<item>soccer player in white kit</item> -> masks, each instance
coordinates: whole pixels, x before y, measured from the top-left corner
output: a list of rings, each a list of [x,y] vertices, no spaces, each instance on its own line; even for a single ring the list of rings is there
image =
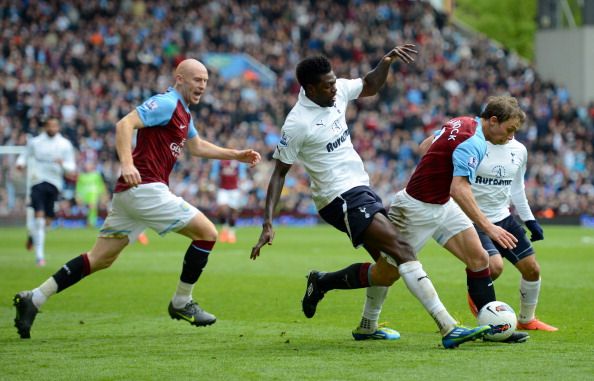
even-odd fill
[[[35,251],[37,266],[45,266],[46,262],[45,255],[45,230],[55,216],[54,206],[64,186],[64,177],[74,175],[76,170],[75,152],[71,142],[60,134],[60,127],[59,120],[55,117],[48,117],[44,124],[44,131],[27,142],[26,152],[17,159],[16,166],[19,170],[23,169],[26,163],[31,174],[30,205],[34,211],[34,219],[27,218],[27,227],[29,235],[27,245],[28,249],[30,240]]]
[[[204,158],[237,160],[254,165],[261,160],[260,154],[252,149],[241,150],[222,148],[200,138],[195,128],[189,104],[198,104],[208,82],[208,71],[202,63],[194,59],[186,59],[177,66],[175,73],[175,85],[166,92],[151,97],[120,120],[116,125],[116,147],[121,165],[121,175],[116,185],[111,209],[91,250],[73,258],[37,288],[17,293],[13,300],[16,310],[15,325],[21,338],[30,338],[30,330],[39,309],[51,296],[68,288],[94,272],[107,268],[116,260],[124,248],[148,226],[162,236],[172,231],[190,238],[191,242],[185,254],[180,277],[176,290],[168,306],[170,318],[185,321],[194,326],[205,326],[215,323],[216,317],[201,308],[192,297],[193,289],[207,263],[218,234],[214,224],[199,210],[171,192],[168,186],[168,178],[185,145],[191,155]],[[134,130],[138,130],[136,147],[132,153],[132,138]]]
[[[503,228],[513,234],[517,240],[516,248],[504,248],[489,238],[479,227],[475,226],[483,247],[489,253],[489,264],[492,280],[498,279],[503,270],[503,257],[510,261],[518,270],[521,274],[520,287],[520,306],[518,320],[518,329],[529,330],[557,331],[558,329],[539,320],[535,317],[535,313],[541,286],[540,267],[536,259],[535,251],[530,242],[544,239],[543,230],[535,218],[526,199],[524,179],[527,161],[527,151],[524,145],[515,139],[511,139],[506,145],[494,145],[487,141],[487,154],[478,167],[472,186],[472,190],[479,208],[492,223]],[[529,241],[522,227],[510,213],[510,202],[514,207],[516,212],[531,233],[531,237]],[[468,298],[469,305],[474,315],[478,313],[472,299]]]
[[[327,58],[320,56],[306,58],[297,65],[296,75],[301,87],[297,103],[287,116],[281,132],[281,139],[273,155],[276,162],[268,187],[263,228],[259,240],[252,249],[251,258],[256,260],[263,245],[272,243],[275,234],[272,226],[274,210],[281,194],[286,174],[296,160],[300,161],[310,177],[312,197],[320,215],[327,222],[348,235],[354,247],[363,245],[376,263],[357,263],[336,272],[310,272],[302,305],[306,317],[313,318],[318,303],[328,291],[335,289],[348,289],[367,288],[367,296],[361,323],[353,332],[355,340],[378,339],[399,339],[398,331],[377,326],[377,322],[382,303],[389,286],[401,276],[412,294],[420,301],[439,327],[444,348],[452,348],[467,341],[482,337],[491,327],[483,326],[471,329],[460,326],[445,308],[427,275],[409,245],[401,239],[400,234],[388,219],[382,201],[369,186],[369,178],[360,156],[354,149],[345,117],[348,102],[355,99],[375,95],[385,82],[391,64],[399,58],[406,63],[413,62],[414,45],[406,44],[393,49],[382,58],[377,66],[362,79],[337,79]],[[388,256],[398,269],[388,263],[384,255]]]

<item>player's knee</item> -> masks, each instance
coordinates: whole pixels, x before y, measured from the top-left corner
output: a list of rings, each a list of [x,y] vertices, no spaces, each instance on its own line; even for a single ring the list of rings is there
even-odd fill
[[[491,261],[489,264],[490,271],[491,277],[494,280],[498,278],[501,274],[503,271],[503,263],[501,262],[495,261]]]
[[[205,236],[204,240],[209,241],[216,241],[218,237],[218,231],[214,225],[212,227],[205,232]]]
[[[472,271],[476,271],[490,267],[489,256],[485,250],[479,250],[471,252],[464,256],[467,267]]]
[[[218,232],[215,225],[211,223],[198,227],[194,226],[184,232],[184,234],[193,240],[216,241],[218,236]]]
[[[522,276],[525,280],[530,281],[537,281],[540,277],[540,266],[535,262],[529,266],[522,270]]]
[[[416,256],[411,245],[396,236],[393,241],[395,242],[394,247],[394,251],[387,254],[396,260],[397,263],[399,264],[416,260]]]

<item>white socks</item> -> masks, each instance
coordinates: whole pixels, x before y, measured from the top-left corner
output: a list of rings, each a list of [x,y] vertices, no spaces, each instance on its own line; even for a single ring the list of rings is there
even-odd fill
[[[36,217],[34,224],[34,228],[32,232],[33,241],[35,249],[35,254],[38,261],[44,259],[44,252],[45,230],[45,217]]]
[[[381,310],[389,288],[384,286],[371,286],[366,289],[366,300],[362,317],[361,322],[359,326],[360,330],[364,330],[367,332],[372,333],[376,331],[378,326],[378,321]]]
[[[448,333],[457,323],[448,312],[443,304],[440,300],[438,295],[431,281],[423,269],[420,261],[412,261],[401,264],[398,268],[401,276],[412,294],[418,299],[433,318],[437,324],[442,336]]]
[[[184,283],[186,282],[179,281],[176,291],[172,299],[172,304],[174,308],[179,309],[183,308],[186,304],[190,302],[192,298],[192,292],[194,284]]]
[[[535,318],[535,312],[538,300],[540,290],[541,280],[533,281],[527,281],[522,278],[520,282],[520,310],[518,320],[523,323],[526,323],[530,321]]]
[[[26,210],[26,225],[28,232],[28,234],[32,236],[35,229],[35,222],[34,209],[31,207],[27,207]]]
[[[49,277],[44,283],[42,283],[39,287],[32,290],[33,295],[32,296],[32,300],[34,305],[39,309],[47,300],[50,297],[56,293],[58,289],[58,285],[53,277]]]

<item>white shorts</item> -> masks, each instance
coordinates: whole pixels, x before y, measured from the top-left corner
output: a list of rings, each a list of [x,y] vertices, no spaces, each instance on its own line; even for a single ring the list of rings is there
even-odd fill
[[[389,208],[388,215],[389,219],[400,231],[403,239],[411,245],[415,253],[418,254],[430,237],[434,238],[441,246],[445,245],[452,237],[465,230],[473,227],[472,222],[455,202],[451,199],[443,205],[426,203],[420,201],[407,194],[405,190],[402,190],[395,195]]]
[[[217,205],[227,205],[233,209],[239,209],[241,205],[241,191],[238,189],[229,190],[227,189],[219,189],[217,192],[217,200],[216,198]]]
[[[99,233],[99,237],[112,238],[122,238],[127,236],[132,243],[145,228],[151,228],[160,235],[164,235],[171,231],[178,231],[187,225],[199,211],[193,206],[187,203],[184,199],[173,194],[164,183],[148,183],[139,185],[122,192],[115,193],[112,200],[112,207]]]

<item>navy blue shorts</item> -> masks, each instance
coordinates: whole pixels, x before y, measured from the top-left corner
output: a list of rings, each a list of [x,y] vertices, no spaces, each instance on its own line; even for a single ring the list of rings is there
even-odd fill
[[[506,230],[515,236],[518,241],[514,249],[505,249],[498,244],[492,241],[490,237],[475,225],[475,226],[483,247],[488,252],[489,256],[500,254],[507,259],[514,265],[520,260],[534,254],[534,250],[529,240],[523,227],[518,223],[514,217],[510,215],[506,218],[494,224]]]
[[[55,216],[54,207],[59,195],[58,189],[53,185],[47,182],[43,182],[33,186],[31,189],[31,205],[36,212],[40,211],[44,211],[46,217],[54,218]]]
[[[362,244],[362,235],[371,223],[376,213],[381,213],[387,216],[387,213],[380,197],[372,190],[367,186],[358,186],[342,194],[319,211],[320,216],[327,222],[339,230],[347,234],[351,240],[354,247],[357,247]]]

